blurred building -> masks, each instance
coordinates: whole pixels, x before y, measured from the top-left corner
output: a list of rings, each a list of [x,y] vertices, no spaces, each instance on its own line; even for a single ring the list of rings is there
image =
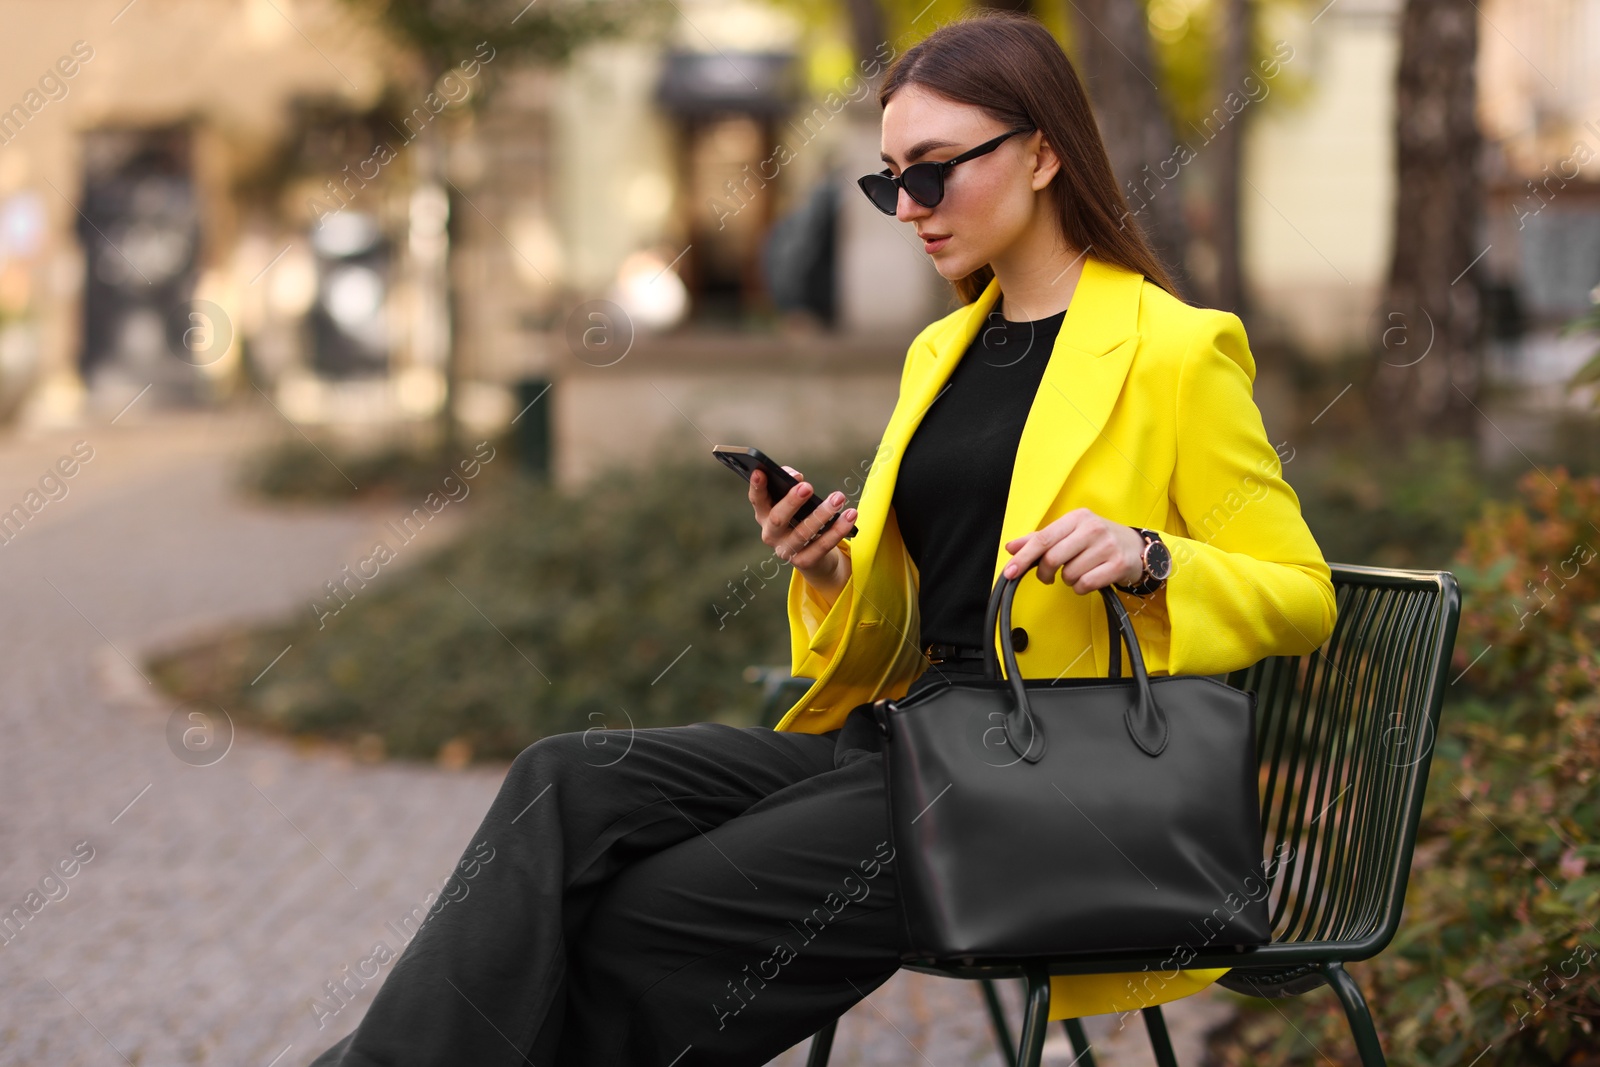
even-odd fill
[[[1600,63],[1600,0],[1493,0],[1482,7],[1486,27],[1480,47],[1481,116],[1488,147],[1485,170],[1488,199],[1484,265],[1491,281],[1488,324],[1492,373],[1534,388],[1534,395],[1553,404],[1570,403],[1563,385],[1594,351],[1594,337],[1562,336],[1562,327],[1600,301]]]
[[[413,60],[344,0],[108,0],[55,6],[0,0],[0,206],[0,418],[62,423],[235,398],[272,406],[295,425],[378,431],[432,419],[449,394],[466,425],[488,433],[527,419],[550,437],[557,475],[574,481],[614,462],[649,463],[661,447],[703,450],[713,443],[757,444],[780,458],[853,442],[870,451],[893,404],[906,342],[953,303],[949,290],[903,225],[875,211],[855,189],[855,177],[877,166],[880,112],[862,67],[842,38],[759,0],[680,0],[666,37],[591,43],[560,69],[532,67],[483,45],[428,84]],[[1245,141],[1244,262],[1264,322],[1304,350],[1332,354],[1362,348],[1388,265],[1393,194],[1393,88],[1400,0],[1345,0],[1316,9],[1273,4],[1264,33],[1299,92],[1252,114]],[[1490,192],[1484,241],[1497,369],[1525,381],[1553,380],[1579,349],[1554,333],[1600,283],[1600,79],[1591,61],[1600,43],[1600,0],[1486,0],[1480,78]]]
[[[247,338],[271,329],[275,317],[311,306],[319,279],[305,228],[285,224],[284,204],[250,195],[299,133],[297,102],[319,100],[332,115],[369,111],[385,92],[391,60],[381,38],[336,0],[249,0],[237,4],[192,0],[145,4],[118,2],[47,5],[8,0],[0,5],[0,149],[0,392],[7,412],[30,420],[71,421],[108,406],[112,414],[137,396],[153,403],[202,402],[237,385]]]
[[[1329,355],[1366,349],[1371,317],[1386,277],[1392,245],[1394,84],[1401,0],[1344,0],[1297,12],[1280,5],[1266,35],[1288,41],[1296,53],[1285,67],[1309,79],[1304,96],[1287,106],[1266,110],[1248,130],[1244,226],[1246,271],[1257,304],[1300,348]],[[1600,0],[1485,0],[1480,7],[1479,100],[1486,195],[1480,245],[1486,251],[1474,274],[1486,279],[1485,302],[1491,373],[1552,400],[1593,347],[1588,338],[1559,336],[1561,327],[1588,308],[1600,279],[1600,65]]]
[[[555,412],[559,472],[573,480],[612,462],[649,462],[656,442],[703,452],[713,443],[758,445],[779,458],[855,443],[869,455],[893,406],[906,346],[920,328],[952,307],[948,288],[902,224],[875,211],[855,186],[856,176],[878,167],[880,109],[848,48],[809,38],[794,18],[762,3],[698,0],[677,5],[681,14],[668,41],[658,44],[607,44],[586,50],[566,74],[554,108],[557,236],[567,254],[562,273],[572,291],[624,310],[581,303],[533,343],[559,381]]]
[[[172,0],[55,6],[0,0],[0,101],[16,101],[0,118],[0,405],[23,422],[71,422],[239,397],[272,404],[295,425],[380,428],[433,417],[452,383],[458,413],[471,427],[494,430],[519,419],[528,384],[556,382],[539,417],[554,429],[556,465],[565,478],[647,452],[650,442],[673,433],[749,440],[785,455],[841,438],[875,439],[892,404],[906,341],[948,305],[948,291],[914,243],[854,191],[854,177],[877,159],[878,109],[843,46],[817,49],[797,21],[757,2],[685,1],[669,39],[594,43],[561,70],[530,67],[480,47],[424,91],[405,54],[342,0]]]
[[[1389,262],[1394,191],[1394,82],[1398,53],[1398,19],[1403,0],[1342,0],[1328,5],[1271,5],[1262,38],[1288,46],[1279,82],[1303,86],[1297,99],[1262,108],[1246,128],[1241,218],[1243,270],[1254,305],[1295,346],[1312,353],[1332,356],[1365,348],[1369,320],[1379,299]]]

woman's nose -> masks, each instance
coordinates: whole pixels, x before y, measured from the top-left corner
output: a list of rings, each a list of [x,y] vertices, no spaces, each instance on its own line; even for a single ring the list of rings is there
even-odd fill
[[[927,216],[932,210],[912,199],[905,190],[902,188],[897,190],[898,195],[897,199],[896,218],[900,221],[910,221]]]

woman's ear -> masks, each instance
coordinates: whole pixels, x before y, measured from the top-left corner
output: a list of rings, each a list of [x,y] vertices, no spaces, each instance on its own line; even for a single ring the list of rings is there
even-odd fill
[[[1047,187],[1061,167],[1061,160],[1048,140],[1044,137],[1043,132],[1039,130],[1039,143],[1035,151],[1033,172],[1031,178],[1031,186],[1034,191],[1039,191]]]

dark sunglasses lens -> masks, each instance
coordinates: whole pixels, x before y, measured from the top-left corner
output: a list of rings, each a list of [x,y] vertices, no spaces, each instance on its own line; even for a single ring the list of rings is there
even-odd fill
[[[898,195],[896,186],[892,178],[881,174],[869,174],[859,179],[858,183],[871,202],[883,213],[892,215],[896,212]]]
[[[902,182],[909,195],[920,204],[927,207],[934,207],[943,199],[943,175],[939,167],[932,164],[915,164],[902,172]]]

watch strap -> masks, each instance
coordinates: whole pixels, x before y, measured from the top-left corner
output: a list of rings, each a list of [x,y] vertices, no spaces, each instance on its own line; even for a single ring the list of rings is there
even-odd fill
[[[1146,561],[1142,580],[1132,585],[1113,583],[1115,588],[1129,594],[1144,597],[1159,591],[1166,584],[1166,579],[1157,579],[1150,575],[1147,561]],[[1148,551],[1149,545],[1160,540],[1159,534],[1155,531],[1137,527],[1130,527],[1141,535]]]

